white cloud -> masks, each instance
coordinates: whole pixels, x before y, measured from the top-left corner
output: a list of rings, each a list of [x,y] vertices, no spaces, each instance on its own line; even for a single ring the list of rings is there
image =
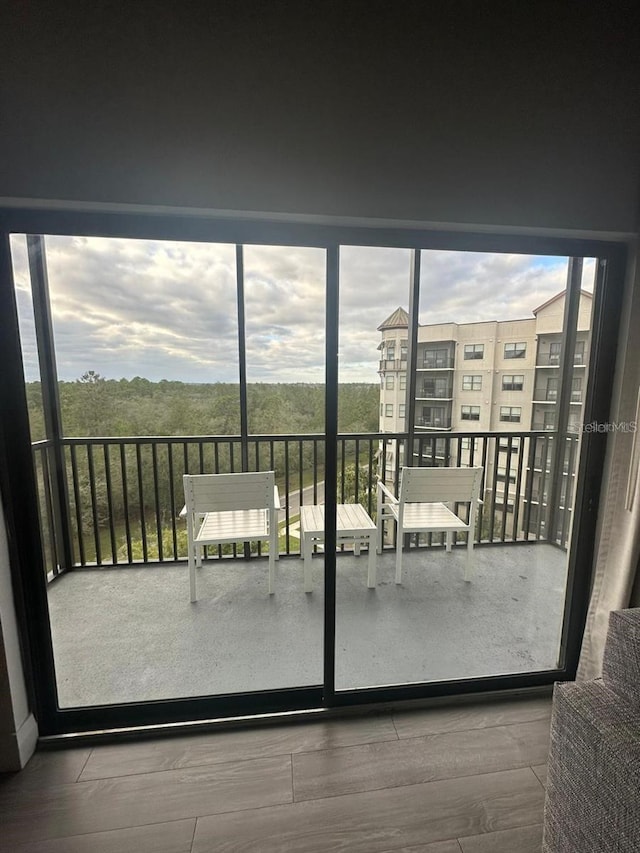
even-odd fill
[[[163,378],[207,382],[238,382],[238,363],[235,246],[227,245],[58,236],[46,238],[47,256],[59,377],[72,380],[91,368],[110,378],[144,376],[155,381]],[[247,246],[244,251],[248,381],[324,382],[325,320],[325,252],[315,248]],[[566,258],[543,258],[519,255],[426,251],[422,255],[420,322],[470,321],[530,317],[534,308],[566,286]],[[398,305],[408,308],[411,253],[405,249],[342,247],[340,262],[340,381],[377,381],[379,325]],[[29,380],[38,376],[24,238],[13,238],[12,247],[26,371]],[[585,263],[585,282],[593,280],[594,263]]]

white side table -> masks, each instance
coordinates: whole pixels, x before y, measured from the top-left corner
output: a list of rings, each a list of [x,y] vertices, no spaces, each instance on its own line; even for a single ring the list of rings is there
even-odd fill
[[[337,504],[337,527],[336,534],[337,544],[354,541],[354,553],[359,556],[361,544],[366,544],[368,548],[368,572],[367,587],[376,588],[376,539],[377,529],[375,524],[361,504]],[[301,541],[304,563],[304,592],[312,592],[312,581],[311,568],[313,545],[324,540],[325,532],[325,505],[310,505],[300,507],[300,525]]]

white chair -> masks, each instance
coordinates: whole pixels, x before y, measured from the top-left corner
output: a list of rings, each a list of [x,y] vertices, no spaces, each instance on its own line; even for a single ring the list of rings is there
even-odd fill
[[[192,603],[196,601],[196,567],[202,566],[202,556],[205,546],[239,542],[264,541],[269,542],[269,595],[274,593],[275,560],[279,559],[278,536],[278,513],[280,501],[273,471],[250,473],[183,475],[185,502],[181,515],[186,515],[188,538],[188,561],[190,576],[190,594]]]
[[[377,552],[382,553],[384,525],[385,520],[392,519],[397,523],[396,556],[396,584],[402,583],[402,566],[403,538],[405,533],[446,533],[446,551],[451,552],[454,534],[459,531],[467,531],[467,555],[464,580],[471,581],[472,554],[477,510],[481,504],[480,495],[483,468],[450,468],[446,467],[418,468],[403,467],[401,474],[399,499],[379,480],[378,485],[377,522],[378,533],[377,542]],[[469,505],[468,522],[453,511],[459,502]]]

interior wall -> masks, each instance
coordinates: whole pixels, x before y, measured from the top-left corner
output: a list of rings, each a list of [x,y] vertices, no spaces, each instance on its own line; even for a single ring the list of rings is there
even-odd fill
[[[247,2],[243,0],[212,0],[206,3],[28,2],[7,0],[0,30],[0,198],[95,202],[339,216],[622,233],[637,233],[640,177],[639,54],[636,3],[619,0],[615,4],[479,2],[434,3],[349,0]],[[3,623],[0,668],[0,694],[0,737],[27,731],[26,702],[13,614],[4,522],[0,514],[0,615]]]
[[[2,505],[0,501],[0,772],[19,770],[25,764],[35,748],[37,733],[36,723],[30,711],[23,670],[17,622],[13,599],[6,528]]]
[[[0,197],[181,206],[201,208],[623,232],[637,229],[640,137],[636,16],[634,3],[484,2],[428,3],[349,0],[179,3],[8,2],[4,6],[0,53],[0,106],[7,128],[0,138]]]

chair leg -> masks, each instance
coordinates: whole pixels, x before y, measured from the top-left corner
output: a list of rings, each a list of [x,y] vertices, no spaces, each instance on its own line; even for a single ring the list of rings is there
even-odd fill
[[[313,592],[312,572],[312,559],[313,541],[309,535],[303,532],[301,545],[303,554],[304,593],[309,593]]]
[[[274,585],[275,579],[275,555],[272,549],[270,549],[269,558],[269,572],[268,591],[269,595],[273,595],[275,591]]]
[[[464,577],[465,582],[470,582],[473,575],[473,565],[472,561],[473,551],[473,534],[471,530],[468,533],[467,550]]]
[[[277,553],[279,545],[277,535],[277,529],[272,526],[269,539],[269,555],[268,559],[269,571],[268,592],[271,596],[275,591],[275,562],[278,557]]]
[[[399,529],[397,533],[396,550],[396,572],[395,583],[399,585],[402,583],[402,561],[403,537]]]
[[[446,551],[451,553],[452,547],[453,531],[448,531],[446,534]]]
[[[278,519],[278,515],[275,511],[272,516],[271,525],[271,529],[273,532],[272,536],[274,544],[274,552],[275,560],[278,561],[279,559],[279,536]]]
[[[376,550],[374,546],[374,535],[373,530],[368,538],[368,575],[367,584],[368,588],[375,589],[377,584],[377,567]]]
[[[383,548],[384,521],[383,516],[383,503],[380,491],[378,489],[377,510],[377,526],[376,549],[377,553],[381,555]]]
[[[193,546],[189,548],[189,556],[188,561],[190,580],[190,600],[192,603],[196,602],[196,591],[195,550],[197,549]]]

